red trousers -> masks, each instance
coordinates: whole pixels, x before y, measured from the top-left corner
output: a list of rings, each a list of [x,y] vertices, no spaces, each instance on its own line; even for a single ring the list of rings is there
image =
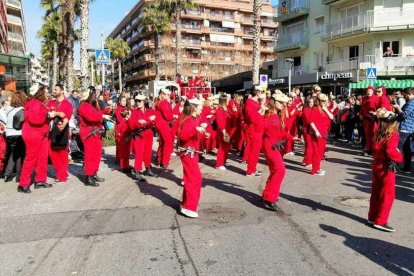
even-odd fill
[[[224,134],[220,131],[217,131],[217,137],[218,145],[217,158],[215,166],[216,168],[222,166],[226,163],[228,157],[228,153],[232,144],[224,142],[223,135]]]
[[[307,132],[308,131],[303,131],[303,135],[305,144],[304,158],[302,162],[303,163],[307,165],[312,163],[313,154],[312,141],[312,135]]]
[[[20,181],[19,185],[23,187],[29,187],[31,184],[31,176],[34,170],[36,173],[35,182],[47,182],[48,155],[49,143],[47,136],[47,134],[42,135],[37,133],[33,131],[23,131],[22,134],[23,141],[25,142],[26,152],[20,176]]]
[[[121,140],[117,142],[117,153],[118,157],[117,160],[119,161],[119,165],[121,169],[129,169],[130,167],[129,162],[131,143],[131,141],[126,142],[125,140],[121,141]]]
[[[279,197],[281,185],[285,175],[286,170],[281,153],[277,150],[273,150],[270,145],[265,145],[264,149],[264,153],[268,164],[270,174],[267,180],[265,188],[262,195],[263,200],[271,202],[276,202]]]
[[[297,127],[296,120],[289,120],[289,121],[286,127],[288,132],[291,136],[295,136],[297,133]],[[286,142],[286,146],[285,151],[287,153],[293,152],[294,148],[294,141],[290,139],[289,138]]]
[[[395,197],[395,173],[389,171],[386,164],[373,164],[372,169],[372,177],[372,189],[370,201],[370,206],[368,215],[368,219],[376,224],[380,225],[387,224],[389,216]]]
[[[200,197],[202,184],[202,176],[199,165],[199,159],[198,154],[195,154],[193,158],[191,158],[191,155],[185,155],[181,152],[180,157],[183,168],[183,178],[184,186],[182,203],[182,207],[189,210],[193,211],[197,211],[197,209]]]
[[[174,138],[172,136],[172,132],[170,128],[166,128],[158,129],[159,139],[159,145],[157,153],[158,161],[160,163],[164,165],[164,166],[168,166],[170,161],[171,155],[173,151],[174,142]]]
[[[49,139],[49,156],[56,172],[56,179],[60,181],[66,181],[69,175],[68,172],[69,162],[68,151],[68,147],[67,147],[63,149],[53,149],[51,146],[51,142]]]
[[[250,126],[247,131],[247,145],[245,150],[245,154],[247,158],[247,169],[246,174],[251,174],[256,172],[257,170],[257,166],[259,159],[260,152],[262,145],[262,133],[255,130],[254,126]]]
[[[314,174],[320,170],[321,166],[321,162],[324,156],[327,141],[325,139],[316,137],[315,135],[311,135],[312,151],[312,167],[311,174]]]
[[[368,120],[364,120],[363,122],[363,126],[365,137],[366,142],[365,149],[368,152],[372,152],[372,148],[374,131],[374,122]]]
[[[7,145],[5,140],[3,136],[4,135],[0,135],[0,171],[3,171],[5,167],[4,161],[5,161],[7,150]]]
[[[151,167],[152,155],[153,135],[151,130],[146,130],[141,133],[141,137],[139,136],[135,137],[134,142],[135,154],[134,169],[139,172],[143,171],[142,165],[144,162],[145,168],[149,168]]]
[[[84,170],[85,176],[92,176],[98,173],[102,155],[102,138],[99,136],[91,136],[87,138],[86,137],[86,136],[81,135],[81,138],[84,145]]]

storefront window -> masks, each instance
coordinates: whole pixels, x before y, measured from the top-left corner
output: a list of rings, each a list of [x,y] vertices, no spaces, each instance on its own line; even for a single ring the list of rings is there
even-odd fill
[[[21,90],[28,93],[31,85],[30,80],[30,71],[29,64],[30,60],[27,58],[4,55],[0,55],[0,86],[2,89],[14,91]]]

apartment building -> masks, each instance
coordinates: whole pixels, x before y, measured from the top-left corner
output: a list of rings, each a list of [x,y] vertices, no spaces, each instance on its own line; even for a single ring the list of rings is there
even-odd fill
[[[0,54],[2,54],[7,53],[8,49],[7,38],[7,15],[6,0],[0,0]]]
[[[306,86],[317,83],[330,89],[334,88],[338,92],[345,92],[348,88],[350,83],[365,80],[365,71],[360,68],[376,67],[378,79],[405,79],[414,78],[414,2],[410,0],[295,0],[286,1],[281,0],[278,9],[277,21],[281,24],[279,28],[279,37],[276,49],[278,54],[279,68],[277,78],[287,78],[290,65],[285,59],[293,59],[292,70],[292,84]]]
[[[182,58],[182,76],[198,75],[213,80],[250,70],[252,65],[253,19],[252,9],[253,5],[253,0],[224,0],[220,1],[208,0],[196,0],[197,8],[182,13],[182,48],[181,52]],[[108,37],[121,38],[128,42],[132,50],[130,56],[123,61],[124,67],[123,71],[124,79],[128,87],[146,83],[155,77],[154,62],[154,41],[149,37],[142,37],[137,26],[138,20],[144,6],[153,1],[141,0],[136,5]],[[274,46],[277,24],[274,20],[274,13],[270,0],[264,0],[262,10],[261,61],[267,62],[275,59]],[[162,37],[160,45],[160,73],[162,78],[175,79],[175,27],[173,23],[171,33]]]
[[[16,56],[25,56],[26,52],[26,46],[25,27],[23,10],[21,0],[6,0],[7,14],[7,28],[8,50],[8,54]]]

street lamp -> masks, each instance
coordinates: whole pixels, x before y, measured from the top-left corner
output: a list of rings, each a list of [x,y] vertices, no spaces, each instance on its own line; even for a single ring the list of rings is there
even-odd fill
[[[292,69],[294,61],[294,59],[290,58],[286,58],[286,60],[285,61],[289,63],[289,67],[288,82],[289,89],[288,91],[290,96],[291,92],[291,83],[292,73]]]

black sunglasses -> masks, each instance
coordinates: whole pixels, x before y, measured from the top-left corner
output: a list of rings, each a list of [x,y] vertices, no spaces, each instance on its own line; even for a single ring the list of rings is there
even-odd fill
[[[143,101],[144,100],[135,99],[135,102],[139,102],[138,103]]]

